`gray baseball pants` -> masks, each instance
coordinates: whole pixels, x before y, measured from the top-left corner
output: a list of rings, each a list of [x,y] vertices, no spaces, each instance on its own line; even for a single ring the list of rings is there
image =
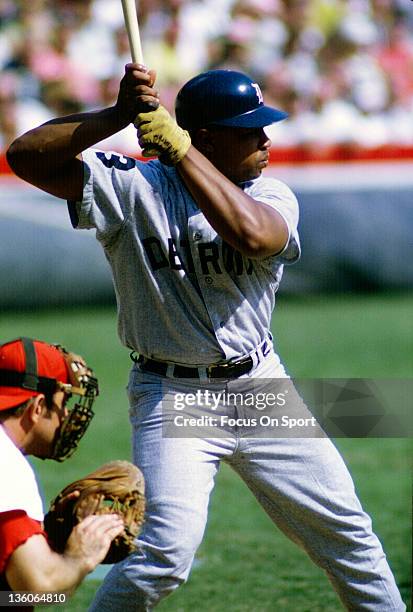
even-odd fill
[[[165,417],[163,406],[168,386],[190,393],[209,383],[163,378],[155,374],[143,373],[136,364],[132,369],[129,386],[130,415],[133,431],[134,462],[142,469],[146,480],[147,518],[139,538],[140,550],[112,568],[98,591],[90,609],[94,612],[148,611],[187,579],[196,551],[202,540],[207,519],[208,503],[221,460],[229,464],[245,482],[274,523],[292,540],[304,549],[313,561],[325,571],[346,609],[352,611],[401,612],[405,609],[380,542],[373,532],[370,518],[363,510],[356,495],[351,477],[338,451],[327,437],[307,437],[257,438],[234,435],[228,438],[170,437],[163,435],[162,424]],[[285,372],[276,355],[272,352],[265,357],[258,355],[252,377],[285,378]],[[277,609],[277,594],[274,592],[274,609]]]

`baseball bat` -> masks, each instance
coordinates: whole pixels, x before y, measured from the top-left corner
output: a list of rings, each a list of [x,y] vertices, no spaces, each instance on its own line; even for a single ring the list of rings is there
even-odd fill
[[[136,4],[135,0],[122,0],[122,6],[125,24],[128,36],[131,53],[132,61],[136,63],[144,64],[142,48],[141,44],[139,27],[136,8]]]
[[[135,0],[122,0],[122,6],[126,30],[127,30],[128,37],[131,53],[132,61],[135,63],[139,63],[144,65],[144,61],[140,37],[139,27],[136,8],[136,4]],[[155,156],[158,152],[154,148],[153,155]],[[137,117],[134,122],[135,128],[137,125]]]

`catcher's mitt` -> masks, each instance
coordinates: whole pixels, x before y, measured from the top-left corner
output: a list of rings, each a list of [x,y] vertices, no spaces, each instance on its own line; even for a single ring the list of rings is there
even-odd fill
[[[91,514],[98,514],[115,513],[123,517],[125,527],[123,532],[113,540],[108,553],[102,563],[116,563],[124,558],[136,549],[134,541],[139,532],[143,522],[145,509],[144,482],[144,477],[138,468],[127,461],[118,460],[106,463],[90,474],[68,485],[54,500],[44,520],[44,527],[47,534],[50,546],[57,552],[62,553],[72,530],[75,525]],[[67,500],[68,495],[79,490],[79,497]]]

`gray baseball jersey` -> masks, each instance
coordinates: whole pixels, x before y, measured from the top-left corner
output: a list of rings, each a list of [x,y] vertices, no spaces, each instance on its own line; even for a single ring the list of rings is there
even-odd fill
[[[88,150],[83,153],[85,172],[83,201],[68,204],[73,226],[82,229],[94,229],[111,266],[118,307],[118,331],[123,344],[143,355],[160,360],[200,366],[241,357],[253,351],[268,335],[275,298],[283,272],[283,264],[295,262],[301,255],[297,230],[298,206],[295,196],[285,184],[273,178],[260,177],[241,186],[249,196],[272,207],[282,215],[289,227],[289,241],[281,254],[257,260],[244,256],[222,240],[203,215],[175,169],[164,165],[158,161],[141,162],[116,153]]]

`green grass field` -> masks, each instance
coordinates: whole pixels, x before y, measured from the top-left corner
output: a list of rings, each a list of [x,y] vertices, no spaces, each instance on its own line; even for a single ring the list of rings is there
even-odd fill
[[[343,609],[324,575],[309,561],[304,553],[286,539],[272,524],[245,487],[227,467],[223,466],[213,495],[207,532],[188,583],[159,606],[159,610],[178,612],[334,612]],[[412,376],[413,351],[411,315],[413,300],[405,296],[361,296],[350,299],[336,298],[294,300],[281,297],[274,319],[273,329],[277,348],[292,375],[298,377],[324,377],[408,378]],[[3,313],[0,322],[0,338],[4,341],[23,334],[60,343],[85,356],[99,376],[101,391],[96,407],[96,416],[78,451],[71,460],[62,464],[33,460],[44,490],[45,498],[49,501],[63,485],[106,461],[116,458],[131,458],[125,387],[130,363],[127,350],[117,340],[114,308],[98,308],[14,313]],[[410,596],[411,556],[411,441],[407,439],[341,439],[336,442],[352,472],[363,506],[371,514],[376,531],[382,540],[406,603]],[[97,580],[86,580],[66,605],[47,608],[53,610],[86,611],[98,584]]]

